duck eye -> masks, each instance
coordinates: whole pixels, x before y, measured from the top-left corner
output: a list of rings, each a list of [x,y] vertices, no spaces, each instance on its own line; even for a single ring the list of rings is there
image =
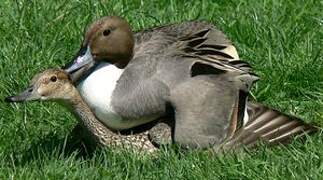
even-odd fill
[[[109,29],[107,29],[103,31],[103,34],[104,36],[108,36],[111,32],[111,30]]]
[[[50,78],[51,82],[56,82],[57,81],[57,77],[55,76],[53,76]]]

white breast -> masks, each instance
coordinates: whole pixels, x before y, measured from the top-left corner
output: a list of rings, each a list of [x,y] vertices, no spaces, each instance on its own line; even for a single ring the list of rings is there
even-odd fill
[[[157,117],[150,117],[139,119],[133,120],[122,119],[122,117],[117,114],[114,110],[111,103],[112,98],[112,94],[122,73],[123,73],[123,69],[120,69],[113,65],[106,63],[101,63],[89,76],[80,83],[77,87],[81,95],[84,100],[89,106],[98,119],[103,123],[110,128],[118,130],[131,128],[144,123],[149,122],[153,118]]]
[[[118,80],[122,73],[124,69],[120,69],[113,65],[106,63],[101,63],[90,75],[79,84],[77,88],[85,102],[86,102],[93,111],[100,121],[106,124],[110,127],[114,128],[114,124],[118,124],[121,120],[121,118],[114,110],[111,104],[112,94],[114,90]]]

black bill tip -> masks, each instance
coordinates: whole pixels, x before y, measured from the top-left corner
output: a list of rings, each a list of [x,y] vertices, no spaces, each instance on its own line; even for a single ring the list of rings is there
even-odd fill
[[[5,98],[4,101],[9,103],[12,102],[16,102],[14,100],[14,96],[9,96]]]

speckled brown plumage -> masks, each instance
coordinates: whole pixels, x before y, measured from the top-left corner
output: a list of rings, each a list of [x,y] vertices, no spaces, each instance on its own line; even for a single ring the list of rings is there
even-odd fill
[[[90,136],[89,139],[97,144],[101,146],[121,146],[125,148],[130,148],[136,151],[153,152],[157,150],[157,149],[150,140],[148,136],[148,130],[139,133],[127,135],[122,135],[117,132],[111,130],[102,124],[95,116],[91,110],[82,98],[77,90],[71,82],[69,78],[63,70],[59,69],[49,69],[34,76],[28,88],[24,92],[17,96],[10,97],[10,101],[13,102],[33,100],[56,100],[62,102],[77,115],[83,130],[81,130],[81,136]]]

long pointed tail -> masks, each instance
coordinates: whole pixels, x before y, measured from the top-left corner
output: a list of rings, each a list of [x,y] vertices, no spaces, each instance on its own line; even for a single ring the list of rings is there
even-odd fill
[[[318,131],[320,128],[313,125],[307,124],[303,122],[298,118],[286,115],[280,112],[267,107],[261,104],[252,102],[248,102],[247,107],[247,111],[249,116],[249,120],[241,129],[237,130],[235,134],[222,146],[223,150],[233,150],[237,149],[241,147],[248,147],[256,145],[260,141],[272,145],[289,142],[293,137],[306,134],[312,133]]]

